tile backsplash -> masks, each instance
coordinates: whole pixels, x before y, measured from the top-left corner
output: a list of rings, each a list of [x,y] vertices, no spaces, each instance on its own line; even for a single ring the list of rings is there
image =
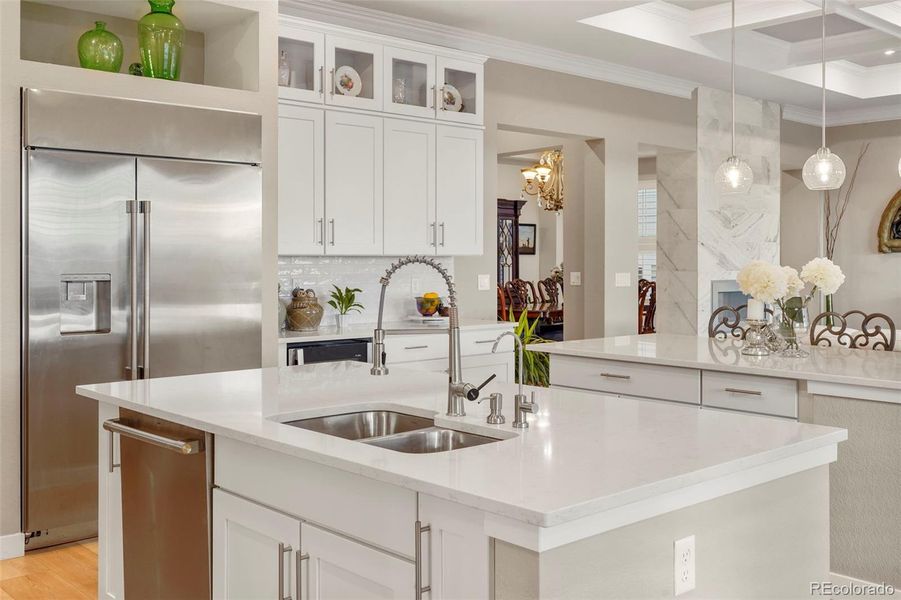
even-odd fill
[[[348,320],[352,323],[374,323],[377,319],[381,277],[397,257],[334,257],[278,256],[279,279],[282,298],[290,298],[290,291],[296,287],[314,290],[325,311],[323,326],[333,325],[335,311],[327,302],[333,284],[341,288],[354,287],[364,290],[358,296],[358,300],[364,307],[363,311],[351,313]],[[446,298],[447,291],[443,280],[437,272],[423,265],[408,265],[395,273],[387,290],[384,313],[385,322],[401,321],[416,313],[413,297],[428,292],[435,292]],[[452,257],[438,257],[437,260],[454,276],[454,261]]]

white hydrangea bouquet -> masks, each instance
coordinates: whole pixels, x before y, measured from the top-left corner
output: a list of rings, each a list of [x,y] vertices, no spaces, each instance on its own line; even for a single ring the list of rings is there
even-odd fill
[[[813,259],[803,266],[800,273],[792,267],[775,265],[764,261],[756,260],[749,263],[739,272],[736,279],[742,292],[754,299],[748,303],[748,319],[763,319],[763,303],[777,306],[776,323],[779,333],[786,343],[788,347],[781,353],[785,356],[804,356],[808,353],[801,350],[798,344],[798,335],[805,333],[808,326],[807,305],[817,292],[830,295],[836,292],[844,282],[845,277],[841,269],[830,260],[823,257]]]

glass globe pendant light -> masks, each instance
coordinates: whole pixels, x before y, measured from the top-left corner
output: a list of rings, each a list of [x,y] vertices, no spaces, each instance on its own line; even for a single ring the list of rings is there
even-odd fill
[[[735,0],[732,0],[731,5],[732,10],[731,33],[731,88],[732,110],[731,155],[720,165],[715,175],[715,184],[721,194],[744,194],[748,192],[753,182],[753,173],[748,163],[737,156],[735,150]]]
[[[846,173],[845,165],[840,157],[832,153],[826,145],[826,93],[825,78],[826,74],[825,53],[826,28],[825,23],[826,12],[825,0],[822,0],[822,44],[821,48],[822,56],[822,111],[821,146],[805,163],[802,170],[802,178],[807,188],[811,190],[832,190],[840,188],[844,181]]]

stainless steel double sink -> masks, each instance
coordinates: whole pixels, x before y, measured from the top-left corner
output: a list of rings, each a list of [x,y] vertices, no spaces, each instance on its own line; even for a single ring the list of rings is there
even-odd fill
[[[436,426],[433,419],[386,410],[370,410],[310,418],[286,422],[284,424],[308,430],[356,441],[400,452],[419,454],[451,451],[496,442],[501,440],[487,436]]]

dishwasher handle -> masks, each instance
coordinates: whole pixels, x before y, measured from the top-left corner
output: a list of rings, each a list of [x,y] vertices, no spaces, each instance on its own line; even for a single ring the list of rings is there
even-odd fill
[[[104,421],[102,428],[111,433],[117,433],[124,436],[185,455],[190,455],[202,453],[204,449],[203,440],[179,440],[144,431],[127,425],[117,418]]]

